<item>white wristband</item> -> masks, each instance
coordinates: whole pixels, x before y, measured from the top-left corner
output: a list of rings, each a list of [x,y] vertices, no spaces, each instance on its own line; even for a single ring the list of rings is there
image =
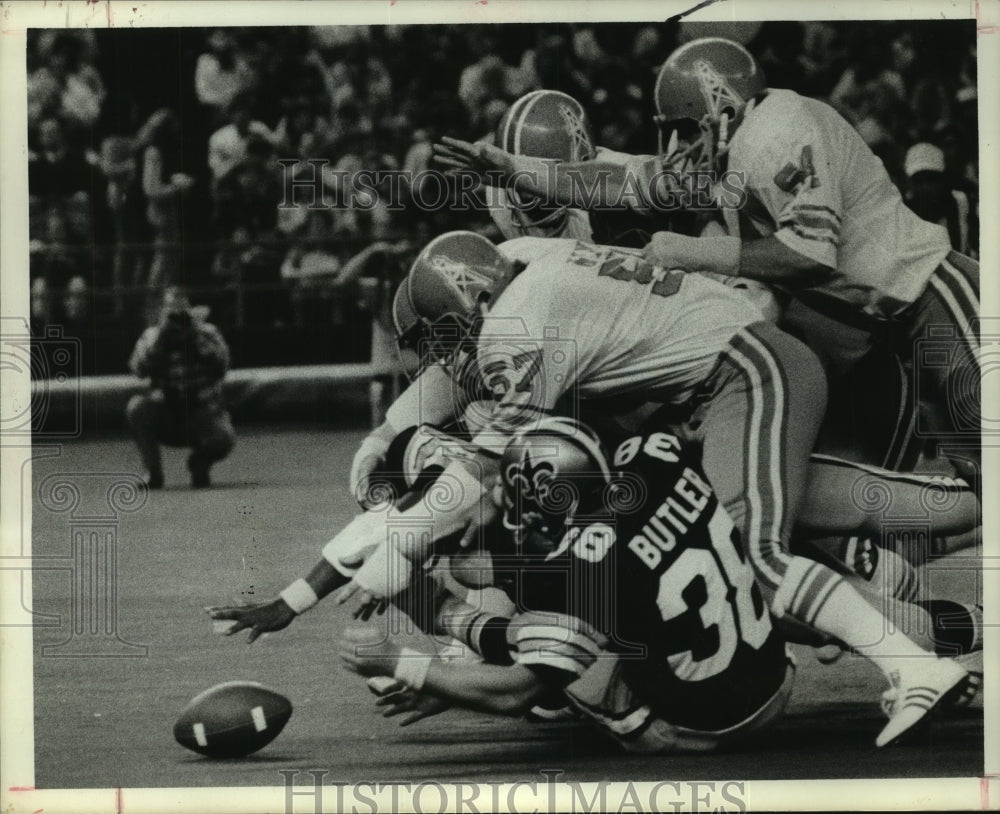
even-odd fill
[[[394,677],[408,685],[413,690],[420,691],[424,684],[430,665],[435,657],[403,646],[394,671]]]
[[[278,594],[292,610],[298,615],[310,609],[319,601],[316,593],[304,578],[299,578]]]

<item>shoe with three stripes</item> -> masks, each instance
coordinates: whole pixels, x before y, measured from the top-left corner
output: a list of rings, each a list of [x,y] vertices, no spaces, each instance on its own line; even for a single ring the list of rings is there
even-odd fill
[[[882,694],[882,709],[890,719],[876,739],[876,746],[881,747],[894,743],[924,720],[930,712],[935,712],[965,695],[970,683],[970,674],[952,659],[938,658],[915,663],[901,675],[900,671],[893,671],[889,677],[892,686]]]

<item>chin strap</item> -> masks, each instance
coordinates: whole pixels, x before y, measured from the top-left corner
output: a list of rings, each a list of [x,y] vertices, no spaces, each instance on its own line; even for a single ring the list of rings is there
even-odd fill
[[[719,155],[723,154],[728,149],[729,129],[729,114],[724,110],[720,116],[719,135],[717,150]]]
[[[568,206],[561,206],[547,213],[536,220],[532,219],[528,213],[533,210],[526,209],[515,192],[508,189],[507,193],[514,219],[518,227],[526,236],[530,236],[530,229],[540,229],[548,232],[548,228],[557,224],[561,227],[560,221],[566,216]]]
[[[735,132],[736,128],[749,113],[755,108],[757,100],[753,97],[735,117],[730,118],[729,113],[724,110],[720,117],[719,138],[715,160],[723,156],[728,152],[730,136],[732,135],[731,130]]]

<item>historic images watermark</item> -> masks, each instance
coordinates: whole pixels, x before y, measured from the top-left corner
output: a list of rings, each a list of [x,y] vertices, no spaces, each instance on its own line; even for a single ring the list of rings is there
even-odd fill
[[[430,169],[415,172],[403,170],[363,169],[355,172],[330,168],[328,159],[314,158],[303,159],[279,159],[283,182],[283,198],[278,209],[303,207],[313,210],[340,209],[372,210],[381,202],[391,210],[403,210],[412,206],[425,211],[473,211],[483,209],[482,185],[510,192],[522,187],[555,189],[557,184],[557,164],[547,164],[544,182],[539,174],[529,170],[518,170],[508,175],[494,169],[481,174],[472,171],[454,170],[446,172]],[[680,170],[655,168],[656,158],[650,158],[654,165],[640,174],[631,168],[602,167],[589,171],[573,168],[564,169],[569,196],[585,209],[653,209],[659,212],[740,209],[747,200],[744,173],[737,171]],[[540,197],[506,195],[503,199],[528,212],[550,205]]]
[[[37,442],[66,440],[80,436],[82,410],[80,392],[81,358],[81,343],[79,339],[64,335],[62,327],[57,325],[48,326],[42,336],[33,336],[28,321],[22,318],[3,317],[0,321],[0,361],[6,374],[10,376],[28,375],[31,383],[30,398],[23,399],[13,392],[0,420],[0,433],[5,441],[31,439]],[[65,411],[65,420],[56,423],[49,420],[57,388],[70,408]]]
[[[147,489],[136,474],[120,472],[62,472],[46,475],[22,490],[20,551],[0,556],[0,574],[5,588],[21,595],[20,613],[5,620],[3,627],[34,627],[66,633],[62,641],[41,646],[42,657],[146,657],[148,646],[127,642],[120,634],[119,605],[119,525],[123,515],[139,511],[146,503]],[[0,330],[0,362],[8,375],[29,378],[31,395],[20,400],[16,395],[5,405],[1,429],[4,443],[19,446],[33,445],[27,464],[60,455],[61,442],[81,437],[82,430],[81,341],[65,335],[61,326],[48,326],[42,335],[33,335],[28,321],[22,318],[3,318]],[[68,553],[55,555],[29,552],[25,543],[31,533],[24,497],[33,499],[36,523],[40,511],[66,517]],[[28,590],[27,575],[60,572],[69,577],[68,614],[36,611]],[[28,486],[28,465],[21,468],[22,484]]]
[[[375,814],[379,810],[411,811],[421,814],[438,814],[449,811],[477,814],[481,811],[563,811],[575,813],[638,811],[678,812],[683,811],[747,812],[747,790],[745,781],[660,781],[655,783],[613,782],[605,780],[585,783],[561,780],[564,773],[561,769],[540,769],[541,780],[525,780],[512,783],[441,783],[433,781],[389,783],[369,781],[352,784],[327,779],[331,772],[326,769],[278,769],[284,785],[286,814],[305,810],[311,800],[315,812],[330,810]]]

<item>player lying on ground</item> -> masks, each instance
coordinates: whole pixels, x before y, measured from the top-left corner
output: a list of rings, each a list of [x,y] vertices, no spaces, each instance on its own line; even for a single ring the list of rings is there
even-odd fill
[[[674,206],[707,181],[725,219],[728,235],[696,238],[659,231],[646,248],[647,258],[655,264],[765,281],[833,320],[841,329],[816,333],[808,313],[792,308],[787,316],[827,358],[851,363],[845,352],[860,328],[895,347],[909,363],[922,400],[924,425],[918,434],[909,425],[897,450],[897,464],[912,467],[927,436],[938,442],[962,476],[978,486],[980,406],[979,367],[979,270],[976,262],[951,250],[947,231],[910,213],[881,163],[851,126],[828,105],[786,90],[768,90],[761,68],[743,46],[716,37],[686,43],[663,64],[654,90],[661,138],[660,156],[649,156],[641,177],[635,179],[621,162],[565,162],[553,168],[526,156],[514,156],[497,147],[448,139],[434,149],[444,166],[475,170],[495,183],[512,180],[518,193],[571,207],[602,207],[620,201],[626,187],[651,207]],[[931,327],[936,331],[934,362],[929,364],[918,355]],[[656,193],[665,184],[666,196]]]
[[[483,588],[483,571],[513,589],[506,611],[498,603],[445,601],[438,613],[440,631],[472,648],[487,664],[436,656],[441,645],[419,635],[395,637],[386,645],[382,626],[349,629],[339,647],[346,666],[360,674],[392,676],[402,682],[378,702],[390,715],[409,713],[404,725],[444,710],[449,703],[506,715],[524,712],[553,688],[632,751],[701,751],[734,744],[779,716],[791,687],[791,668],[742,553],[734,529],[690,455],[675,437],[657,430],[625,440],[615,453],[613,471],[596,438],[576,422],[551,417],[511,442],[501,461],[504,526],[514,531],[514,553],[491,535],[492,568],[461,566],[462,581]],[[426,440],[410,441],[411,457],[433,443],[446,444],[446,436],[431,432]],[[434,451],[461,448],[453,442]]]
[[[438,615],[445,632],[474,649],[485,661],[441,659],[426,645],[414,652],[413,642],[385,641],[384,626],[369,625],[348,630],[339,646],[346,667],[363,675],[391,675],[407,684],[411,692],[389,697],[390,713],[419,709],[418,692],[458,705],[503,714],[523,713],[553,689],[632,752],[705,751],[734,744],[779,717],[791,693],[794,667],[741,551],[735,529],[694,461],[675,438],[661,434],[617,452],[614,472],[595,435],[578,422],[550,417],[512,440],[501,461],[508,548],[493,552],[493,570],[511,576],[513,615],[507,618],[477,607],[449,602]]]
[[[922,660],[918,671],[914,656],[929,655],[904,635],[887,629],[886,619],[837,574],[821,564],[789,553],[788,542],[795,512],[804,488],[808,458],[824,406],[824,380],[817,361],[804,346],[777,330],[733,291],[708,279],[648,266],[637,253],[569,241],[521,239],[503,245],[527,261],[522,271],[485,239],[471,233],[451,233],[434,240],[421,254],[409,276],[409,294],[417,312],[434,326],[458,381],[464,374],[482,380],[497,400],[490,423],[474,440],[482,454],[468,465],[450,464],[444,474],[454,481],[461,502],[443,511],[425,502],[399,514],[400,524],[412,523],[412,534],[384,546],[385,525],[364,519],[351,525],[352,544],[376,547],[351,583],[379,598],[393,598],[407,582],[414,565],[429,557],[433,540],[463,529],[496,469],[495,456],[525,420],[553,408],[562,396],[625,396],[693,404],[691,423],[703,448],[703,466],[738,528],[751,564],[774,614],[786,614],[841,640],[879,665],[906,700],[878,739],[888,743],[920,719],[928,707],[916,698],[930,688],[931,705],[967,682],[966,671],[949,659]],[[303,581],[298,595],[284,596],[290,606],[314,604],[317,594]],[[540,340],[573,336],[573,345],[543,351]],[[551,280],[566,281],[554,292]]]
[[[284,629],[297,614],[309,609],[317,601],[345,585],[372,546],[358,547],[357,527],[377,517],[385,530],[395,526],[396,513],[420,500],[424,491],[452,462],[474,463],[477,450],[467,441],[427,424],[405,430],[392,443],[387,460],[370,488],[383,499],[365,515],[353,521],[324,546],[321,559],[304,579],[307,587],[293,583],[275,600],[251,606],[208,608],[213,618],[237,623],[224,629],[230,635],[248,629],[251,642],[263,633]],[[931,596],[919,586],[919,572],[893,552],[865,546],[857,535],[871,519],[855,502],[821,489],[809,488],[800,517],[821,520],[825,529],[854,537],[853,551],[846,559],[850,570],[856,570],[852,584],[877,608],[883,609],[892,623],[903,630],[913,630],[921,645],[942,655],[968,654],[982,647],[981,609],[951,600]],[[893,496],[893,505],[918,507],[931,489],[940,488],[941,477],[897,476],[886,472],[881,479],[866,467],[854,470],[856,480],[844,487],[853,491],[873,489]],[[436,550],[447,551],[450,543],[465,551],[480,538],[465,531],[436,542]],[[673,436],[674,427],[654,414],[640,432]],[[837,551],[805,545],[804,554],[828,562]],[[854,509],[844,514],[843,525],[837,526],[830,517],[831,509],[845,504]],[[497,522],[494,513],[488,513],[492,520],[483,520],[483,535]],[[625,449],[636,445],[639,433],[622,442]],[[362,606],[357,615],[368,618],[372,608]],[[806,529],[795,537],[801,541],[811,536]],[[815,636],[806,636],[801,643],[816,644]],[[787,629],[785,633],[802,635],[802,629]],[[963,501],[975,501],[966,488]],[[302,598],[305,602],[298,611],[293,609]],[[845,571],[845,566],[838,561],[835,569]],[[838,465],[837,472],[850,471]]]

